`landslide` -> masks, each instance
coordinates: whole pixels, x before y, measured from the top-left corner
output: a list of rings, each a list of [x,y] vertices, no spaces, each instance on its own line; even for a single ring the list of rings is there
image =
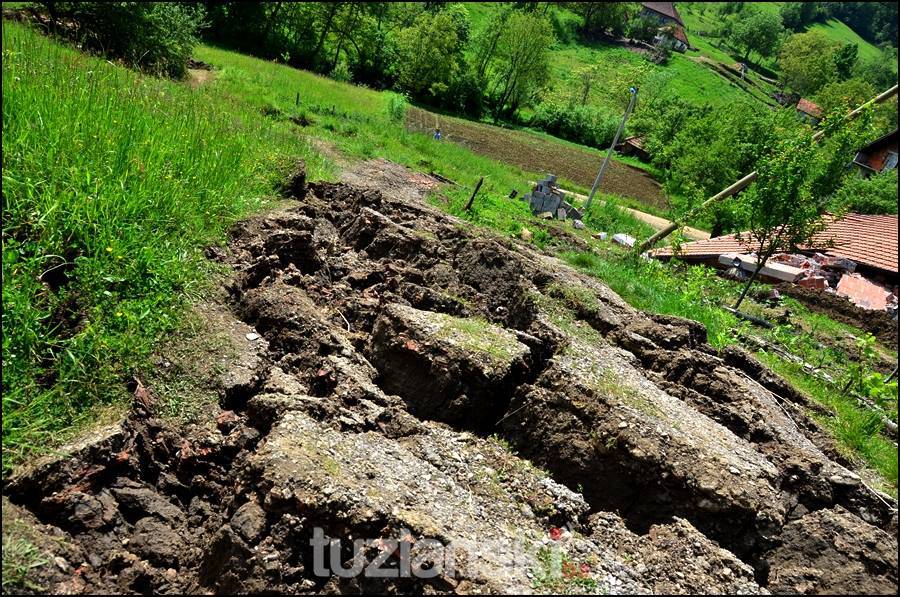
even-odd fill
[[[839,455],[827,434],[807,414],[814,406],[741,349],[715,350],[707,343],[705,329],[693,321],[636,312],[603,284],[522,243],[479,231],[404,192],[301,180],[290,187],[297,201],[279,210],[241,222],[233,229],[229,250],[216,256],[235,270],[226,302],[234,328],[249,339],[218,383],[219,407],[207,419],[183,425],[165,421],[147,404],[138,405],[123,423],[7,481],[3,504],[48,545],[55,563],[41,570],[50,592],[222,593],[271,591],[291,593],[579,591],[629,593],[897,592],[897,510],[895,501],[870,489]],[[454,548],[456,571],[427,579],[322,576],[315,573],[308,542],[318,527],[332,537],[407,538],[414,550],[429,537]],[[564,552],[563,576],[546,574],[546,554],[554,549]]]

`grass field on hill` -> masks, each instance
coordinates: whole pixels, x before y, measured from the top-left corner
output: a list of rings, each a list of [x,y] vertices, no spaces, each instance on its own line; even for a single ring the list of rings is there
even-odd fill
[[[221,241],[229,223],[272,202],[275,185],[298,157],[307,160],[310,178],[335,178],[339,172],[322,147],[346,159],[383,157],[423,172],[433,171],[465,185],[444,190],[448,201],[434,200],[440,208],[511,237],[529,226],[538,245],[549,245],[552,236],[532,217],[523,201],[506,199],[511,187],[523,192],[539,172],[529,172],[476,154],[463,147],[406,130],[396,96],[340,83],[291,68],[210,47],[198,47],[196,57],[217,67],[210,82],[198,87],[150,78],[63,47],[16,23],[3,23],[3,306],[3,470],[31,454],[44,452],[96,418],[99,405],[128,403],[125,382],[146,364],[156,341],[179,326],[186,303],[203,294],[210,267],[201,255],[204,245]],[[701,268],[680,269],[625,256],[621,250],[559,223],[591,249],[562,256],[600,279],[637,307],[696,319],[708,325],[711,343],[720,346],[737,341],[731,329],[744,326],[718,305],[732,299],[735,288]],[[848,452],[879,473],[888,491],[896,492],[897,451],[865,410],[801,372],[782,367],[785,375],[801,387],[825,391],[836,416],[823,419]],[[847,362],[840,351],[820,345],[815,331],[806,330],[794,335],[807,361],[827,363],[836,375]],[[648,231],[609,205],[598,204],[585,220],[589,227],[644,234]],[[476,176],[487,180],[471,213],[461,210]],[[797,320],[805,323],[810,316],[797,308]],[[67,276],[49,275],[61,268]]]

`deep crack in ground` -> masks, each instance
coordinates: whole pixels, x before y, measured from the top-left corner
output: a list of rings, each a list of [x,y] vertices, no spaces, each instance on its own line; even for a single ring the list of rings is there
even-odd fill
[[[707,344],[703,327],[687,320],[639,313],[599,282],[521,244],[481,232],[408,196],[339,184],[310,184],[303,201],[236,225],[226,260],[236,271],[230,291],[236,324],[263,337],[221,381],[221,415],[208,423],[176,428],[139,409],[104,438],[19,476],[5,486],[5,495],[48,534],[62,537],[70,567],[57,566],[53,591],[196,592],[511,592],[553,587],[539,583],[539,551],[553,526],[579,531],[564,541],[569,557],[584,563],[591,583],[572,586],[614,592],[896,592],[897,579],[896,505],[868,489],[842,462],[828,437],[806,413],[812,406],[776,376],[737,348],[719,353]],[[408,530],[423,551],[426,537],[455,546],[457,574],[395,579],[320,577],[314,571],[308,542],[317,527],[334,537],[395,537]],[[505,450],[491,435],[507,441],[520,456]]]

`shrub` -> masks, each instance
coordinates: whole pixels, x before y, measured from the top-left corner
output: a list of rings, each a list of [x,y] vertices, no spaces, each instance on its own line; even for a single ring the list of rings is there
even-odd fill
[[[388,97],[387,106],[387,112],[392,121],[399,123],[404,123],[406,111],[408,104],[408,100],[405,95],[391,92],[386,92]]]
[[[606,147],[611,143],[618,125],[618,116],[605,109],[594,106],[569,104],[553,100],[537,105],[534,115],[531,120],[530,125],[562,138],[579,143],[599,148]]]
[[[866,177],[849,175],[833,198],[835,207],[847,209],[852,212],[867,214],[897,214],[898,210],[897,198],[898,184],[897,170]]]
[[[197,31],[203,25],[204,12],[201,8],[185,4],[166,2],[155,3],[131,2],[79,2],[74,4],[72,16],[80,26],[84,36],[82,42],[87,48],[121,60],[142,70],[181,79],[186,71],[187,62],[197,42]]]

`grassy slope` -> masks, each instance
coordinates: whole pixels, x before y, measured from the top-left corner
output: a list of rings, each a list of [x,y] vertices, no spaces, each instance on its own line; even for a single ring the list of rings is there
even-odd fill
[[[176,325],[184,300],[197,291],[203,278],[197,249],[210,240],[221,239],[223,226],[242,213],[262,207],[281,164],[298,155],[310,160],[312,177],[333,176],[334,170],[312,150],[322,139],[349,156],[360,158],[383,156],[418,170],[432,170],[454,179],[467,180],[473,171],[488,174],[473,213],[461,212],[469,189],[449,189],[447,203],[434,199],[445,210],[511,235],[528,225],[540,245],[551,238],[521,202],[504,198],[510,187],[523,188],[534,174],[508,167],[451,144],[435,143],[425,135],[410,133],[387,115],[388,95],[338,83],[300,71],[208,47],[198,48],[197,57],[220,67],[213,82],[196,92],[183,85],[142,78],[101,61],[81,57],[17,26],[4,23],[4,205],[18,205],[7,222],[49,226],[47,234],[72,228],[67,216],[57,221],[52,214],[89,210],[90,217],[74,222],[92,232],[85,243],[85,270],[99,274],[82,282],[92,292],[87,326],[57,348],[62,355],[73,348],[72,361],[86,370],[99,366],[112,374],[101,387],[92,376],[69,378],[64,392],[29,393],[22,367],[32,363],[9,338],[29,338],[28,316],[41,317],[48,294],[33,282],[41,259],[4,261],[4,306],[21,301],[12,320],[4,311],[4,324],[17,333],[4,335],[4,365],[18,365],[20,377],[8,377],[4,367],[4,465],[41,441],[43,450],[59,439],[53,432],[71,428],[72,415],[86,420],[97,411],[91,406],[123,395],[120,382],[160,334]],[[732,298],[735,288],[700,268],[677,269],[625,257],[617,248],[590,238],[588,230],[575,232],[593,251],[565,255],[572,263],[597,276],[637,307],[698,319],[708,325],[711,341],[718,347],[735,341],[731,329],[743,325],[716,305]],[[891,492],[897,485],[897,452],[891,443],[874,432],[871,420],[851,402],[799,371],[792,371],[773,355],[763,355],[799,386],[833,407],[838,416],[824,420],[846,447],[881,474]],[[614,221],[617,228],[644,235],[647,231],[612,209],[599,208],[586,221],[596,229]],[[314,122],[305,128],[262,116],[264,106],[290,116],[304,113]],[[115,345],[130,334],[140,343],[121,346],[118,356],[99,344]],[[77,190],[58,213],[54,202],[70,188]],[[148,270],[131,269],[140,256],[156,266]],[[839,375],[842,358],[837,353],[826,362]],[[41,244],[31,250],[42,256],[59,248]],[[4,257],[11,237],[4,228]],[[117,159],[128,142],[133,152]],[[90,75],[97,83],[76,85]],[[83,337],[96,343],[81,347]],[[34,141],[37,131],[48,140]],[[42,346],[36,337],[31,348]]]
[[[178,325],[173,310],[201,289],[205,264],[200,248],[221,238],[223,229],[232,221],[265,205],[277,172],[289,157],[307,157],[311,176],[325,176],[331,171],[287,125],[266,120],[245,104],[202,89],[146,77],[61,46],[14,23],[2,23],[3,184],[3,374],[3,463],[56,437],[59,430],[90,416],[86,406],[117,401],[123,394],[123,382],[151,351],[154,340]],[[62,274],[56,278],[61,287],[55,290],[38,280],[43,272]]]
[[[698,3],[679,3],[679,12],[682,16],[693,44],[699,48],[703,54],[723,62],[733,62],[737,55],[734,51],[732,56],[728,47],[724,45],[721,49],[716,46],[721,41],[711,33],[718,24],[717,9],[720,2],[708,2],[704,15],[699,13]],[[877,59],[880,55],[880,50],[874,45],[862,38],[848,26],[839,20],[832,19],[825,23],[815,23],[808,29],[820,31],[833,40],[840,43],[855,43],[859,47],[858,55],[860,59]],[[752,4],[761,10],[778,12],[783,2],[757,2]],[[763,65],[777,72],[777,64],[774,58],[763,60]]]

